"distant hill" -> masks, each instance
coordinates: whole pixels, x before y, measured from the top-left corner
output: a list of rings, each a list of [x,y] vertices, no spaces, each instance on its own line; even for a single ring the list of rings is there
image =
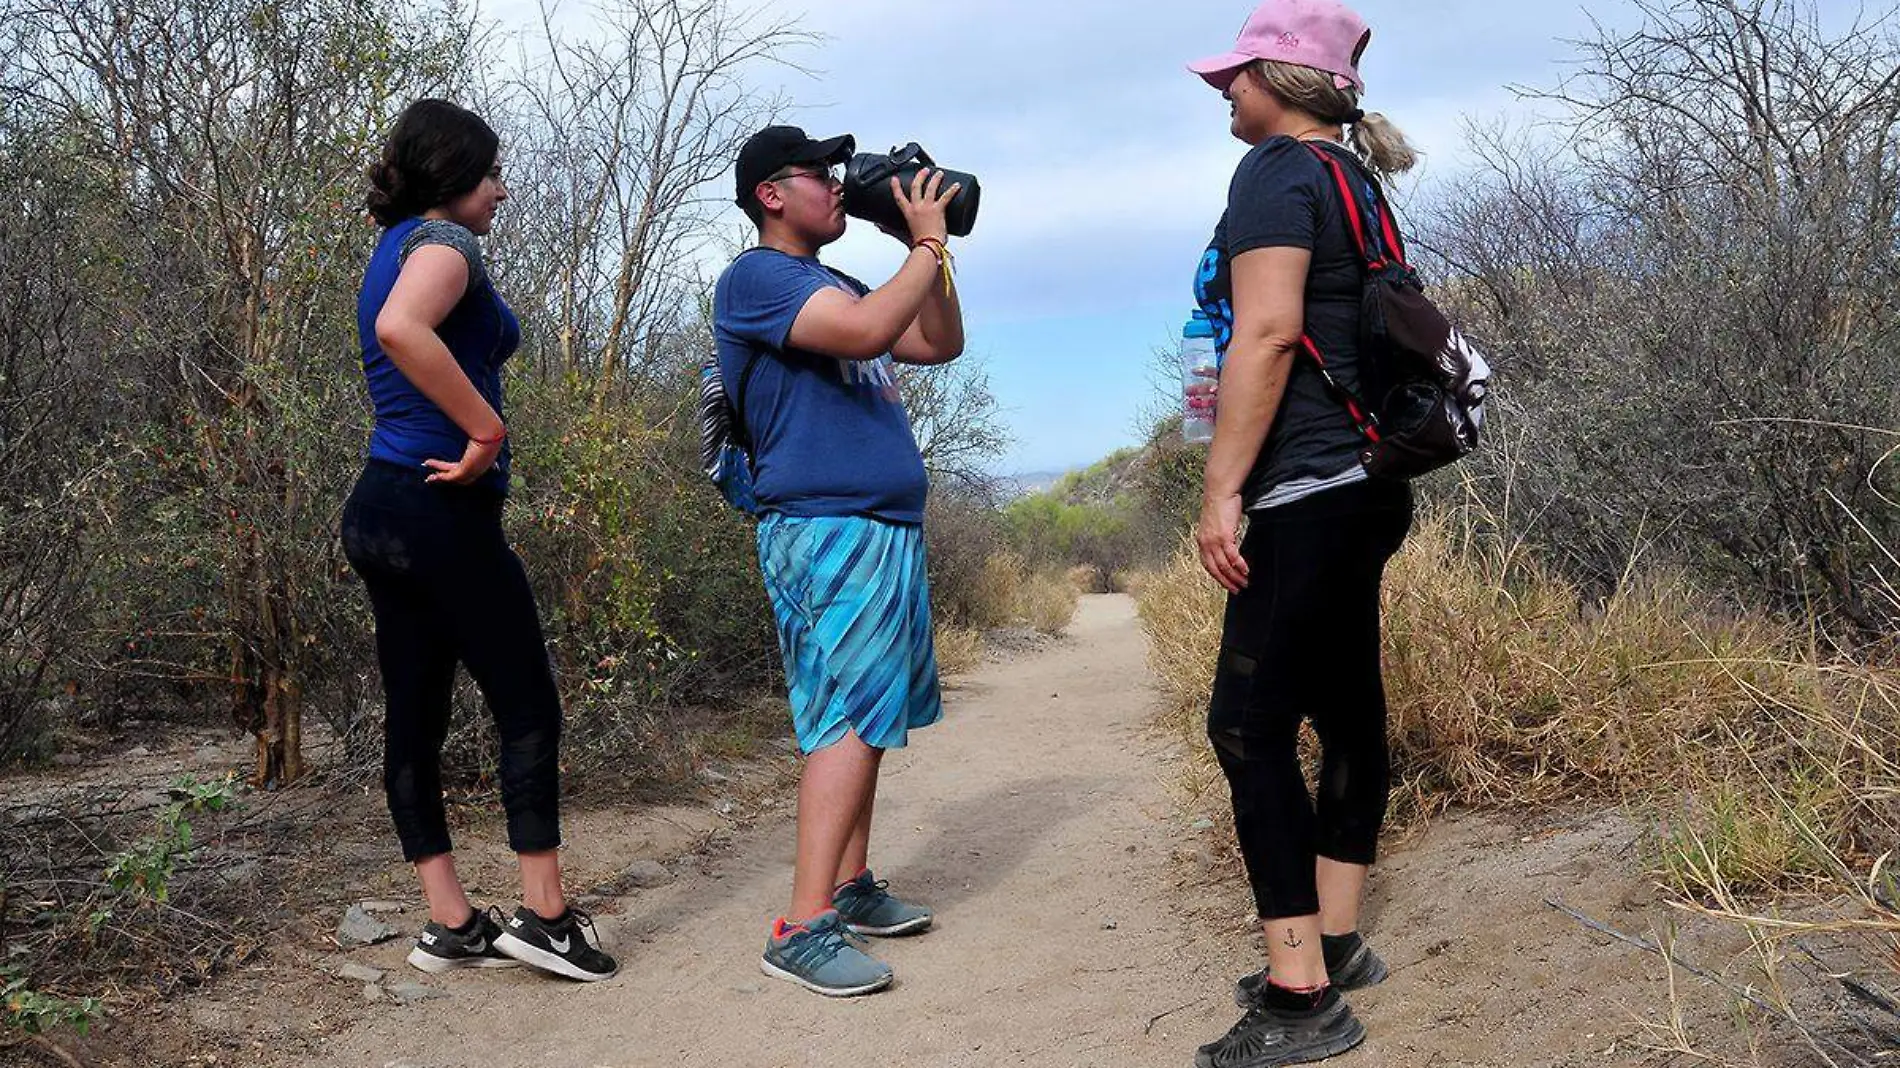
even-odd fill
[[[1147,453],[1143,447],[1127,447],[1116,451],[1090,465],[1067,472],[1046,488],[1046,492],[1069,504],[1085,505],[1089,504],[1104,505],[1115,503],[1135,489],[1135,479]]]
[[[1002,481],[1005,499],[1012,499],[1048,490],[1076,468],[1026,472],[1003,476]]]

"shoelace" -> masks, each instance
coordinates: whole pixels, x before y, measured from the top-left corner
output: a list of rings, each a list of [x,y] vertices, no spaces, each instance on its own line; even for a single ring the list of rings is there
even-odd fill
[[[854,939],[841,927],[834,926],[821,929],[806,928],[802,933],[793,936],[786,955],[789,961],[801,968],[814,968],[831,960]]]
[[[497,931],[506,931],[507,917],[498,905],[491,904],[483,911]]]
[[[849,894],[862,899],[873,908],[891,897],[888,892],[888,880],[877,880],[867,885],[856,881],[846,884],[846,889]]]
[[[585,928],[586,933],[583,937],[583,944],[598,949],[601,944],[601,940],[589,913],[571,904],[568,907],[570,925],[576,928]]]

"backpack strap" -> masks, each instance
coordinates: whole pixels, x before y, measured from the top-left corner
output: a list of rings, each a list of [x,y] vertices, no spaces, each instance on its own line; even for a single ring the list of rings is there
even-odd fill
[[[762,354],[755,348],[748,356],[734,390],[727,397],[727,403],[730,410],[729,429],[735,442],[751,457],[753,450],[753,442],[745,421],[744,402],[745,390]]]
[[[1351,237],[1370,276],[1394,266],[1409,273],[1411,269],[1406,262],[1402,240],[1392,223],[1390,210],[1381,210],[1382,195],[1374,184],[1367,190],[1367,204],[1363,210],[1345,166],[1333,153],[1310,142],[1301,141],[1329,172],[1338,190]],[[1375,445],[1382,439],[1377,417],[1358,397],[1335,378],[1311,336],[1303,333],[1300,339],[1301,349],[1314,364],[1327,387],[1341,401],[1357,431]],[[1368,239],[1367,213],[1376,217],[1379,233]]]
[[[1303,352],[1313,361],[1327,387],[1341,400],[1357,430],[1371,442],[1376,443],[1382,439],[1377,419],[1364,405],[1355,394],[1336,380],[1311,337],[1303,333],[1300,340]]]
[[[1402,239],[1393,223],[1389,207],[1383,203],[1383,195],[1374,182],[1367,190],[1367,204],[1363,212],[1351,178],[1347,173],[1345,166],[1333,153],[1310,142],[1302,142],[1329,171],[1339,192],[1354,243],[1369,270],[1379,271],[1391,263],[1409,271]],[[1368,242],[1365,213],[1375,217],[1380,235]]]

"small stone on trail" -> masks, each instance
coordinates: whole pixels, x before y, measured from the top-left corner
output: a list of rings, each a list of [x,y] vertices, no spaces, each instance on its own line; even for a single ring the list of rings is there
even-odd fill
[[[150,756],[151,752],[147,747],[139,746],[126,751],[125,756],[132,758],[140,758]]]
[[[375,984],[381,981],[384,975],[381,970],[352,962],[345,962],[336,969],[336,975],[344,979],[369,984]]]
[[[1118,922],[1114,919],[1107,919],[1102,924],[1102,930],[1114,931],[1118,929]]]
[[[335,938],[338,944],[346,948],[373,945],[397,937],[400,932],[395,928],[371,915],[359,904],[353,904],[346,912],[335,931]]]
[[[638,889],[646,889],[664,885],[672,881],[672,875],[663,865],[653,859],[641,859],[634,861],[621,871],[618,881],[624,885]]]
[[[446,998],[447,993],[438,989],[413,982],[405,982],[393,985],[388,991],[398,1002],[407,1005],[433,999]]]
[[[1202,818],[1194,821],[1191,827],[1195,830],[1208,830],[1214,828],[1214,822],[1210,819]]]
[[[730,781],[730,777],[710,767],[699,769],[698,776],[701,781],[709,785],[720,785]]]
[[[362,995],[364,1001],[372,1004],[384,1001],[388,997],[379,985],[371,983],[363,986]]]

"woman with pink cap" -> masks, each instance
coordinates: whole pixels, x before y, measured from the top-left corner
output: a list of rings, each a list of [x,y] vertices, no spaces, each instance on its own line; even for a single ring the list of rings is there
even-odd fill
[[[1236,833],[1266,936],[1267,966],[1240,981],[1236,998],[1248,1011],[1221,1039],[1200,1048],[1196,1063],[1207,1068],[1255,1068],[1320,1060],[1356,1046],[1366,1034],[1339,991],[1379,982],[1387,969],[1358,934],[1360,901],[1385,811],[1389,775],[1380,658],[1379,590],[1385,564],[1409,532],[1413,502],[1406,482],[1369,476],[1359,459],[1366,443],[1345,404],[1377,371],[1359,352],[1365,263],[1353,238],[1341,184],[1357,184],[1363,210],[1384,211],[1378,180],[1411,167],[1416,157],[1402,134],[1384,117],[1361,112],[1359,60],[1371,36],[1362,18],[1335,0],[1265,0],[1248,19],[1232,50],[1189,65],[1231,103],[1231,133],[1252,147],[1232,176],[1226,208],[1196,275],[1196,298],[1214,324],[1222,364],[1216,430],[1207,461],[1197,543],[1205,570],[1229,592],[1207,733],[1231,788]],[[1311,721],[1323,749],[1317,796],[1309,794],[1296,752],[1300,722]],[[1337,182],[1321,152],[1338,161],[1348,179]]]

